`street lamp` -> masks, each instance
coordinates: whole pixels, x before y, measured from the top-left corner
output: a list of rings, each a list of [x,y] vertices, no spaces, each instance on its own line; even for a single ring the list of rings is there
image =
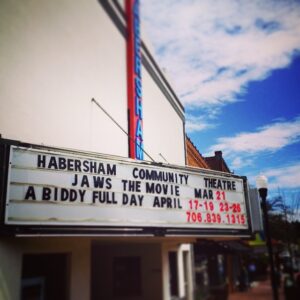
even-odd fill
[[[256,185],[260,196],[262,201],[261,204],[262,209],[263,213],[264,223],[264,229],[267,246],[271,271],[271,282],[272,286],[273,298],[274,300],[278,300],[278,294],[276,282],[276,277],[274,265],[273,254],[272,245],[270,236],[269,231],[269,225],[267,209],[266,201],[268,190],[268,182],[266,177],[262,175],[261,175],[256,178]]]

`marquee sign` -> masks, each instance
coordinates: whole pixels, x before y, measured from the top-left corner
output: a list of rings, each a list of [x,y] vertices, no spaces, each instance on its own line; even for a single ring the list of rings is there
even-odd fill
[[[22,147],[10,146],[4,223],[8,225],[23,226],[60,226],[122,228],[160,228],[170,230],[180,230],[197,233],[202,232],[215,232],[231,233],[239,231],[247,231],[249,227],[249,222],[247,206],[244,189],[245,185],[243,178],[229,174],[207,171],[202,171],[177,167],[158,166],[153,164],[120,159],[103,156],[52,149],[37,149]]]
[[[141,50],[140,29],[139,6],[139,0],[127,0],[126,3],[127,27],[127,83],[128,103],[129,143],[129,157],[134,159],[143,160],[144,155],[143,148],[143,126],[142,103],[142,82],[141,77],[142,65]]]

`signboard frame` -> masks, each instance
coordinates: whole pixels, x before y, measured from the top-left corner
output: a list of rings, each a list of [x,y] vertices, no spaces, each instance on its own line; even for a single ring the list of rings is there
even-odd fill
[[[140,5],[139,0],[127,0],[125,5],[127,26],[127,82],[128,104],[128,122],[129,144],[129,157],[133,159],[144,160],[143,137],[143,111],[142,88],[142,61],[141,50],[140,27],[139,7]]]
[[[252,229],[251,218],[249,206],[249,200],[247,178],[231,174],[211,170],[177,166],[142,161],[138,161],[126,158],[89,152],[42,146],[4,139],[0,139],[0,219],[0,234],[5,235],[22,235],[29,236],[33,235],[74,236],[157,236],[177,237],[179,236],[200,237],[247,237],[251,235]],[[204,228],[191,228],[160,226],[144,226],[134,225],[130,226],[100,225],[57,225],[41,224],[37,225],[19,224],[5,224],[7,188],[9,175],[9,165],[12,146],[32,149],[38,151],[52,151],[67,155],[74,155],[91,157],[136,165],[142,167],[146,167],[165,168],[180,172],[187,172],[197,175],[202,174],[207,176],[212,175],[238,179],[242,179],[245,199],[245,206],[248,228],[244,229]]]

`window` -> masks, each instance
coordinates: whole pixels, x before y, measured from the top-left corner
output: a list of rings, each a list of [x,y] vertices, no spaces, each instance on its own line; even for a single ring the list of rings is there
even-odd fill
[[[175,252],[171,251],[170,253],[169,251],[169,270],[170,282],[171,296],[178,296],[179,291],[178,288],[178,276],[177,257],[177,252]]]

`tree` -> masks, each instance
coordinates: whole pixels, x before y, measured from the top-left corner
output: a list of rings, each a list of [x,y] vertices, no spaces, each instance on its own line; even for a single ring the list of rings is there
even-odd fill
[[[300,227],[299,216],[299,206],[300,194],[298,193],[294,195],[292,199],[289,199],[289,205],[288,205],[284,194],[280,193],[279,195],[269,200],[267,205],[268,209],[270,229],[270,233],[272,238],[277,240],[281,240],[290,254],[290,263],[289,271],[293,279],[293,265],[292,261],[295,254],[292,245],[299,243],[299,231]]]
[[[271,234],[273,238],[286,242],[290,251],[290,243],[297,243],[299,236],[297,229],[300,218],[300,193],[294,194],[291,198],[288,206],[285,195],[279,189],[279,195],[267,201],[267,206],[269,217],[271,230]]]

